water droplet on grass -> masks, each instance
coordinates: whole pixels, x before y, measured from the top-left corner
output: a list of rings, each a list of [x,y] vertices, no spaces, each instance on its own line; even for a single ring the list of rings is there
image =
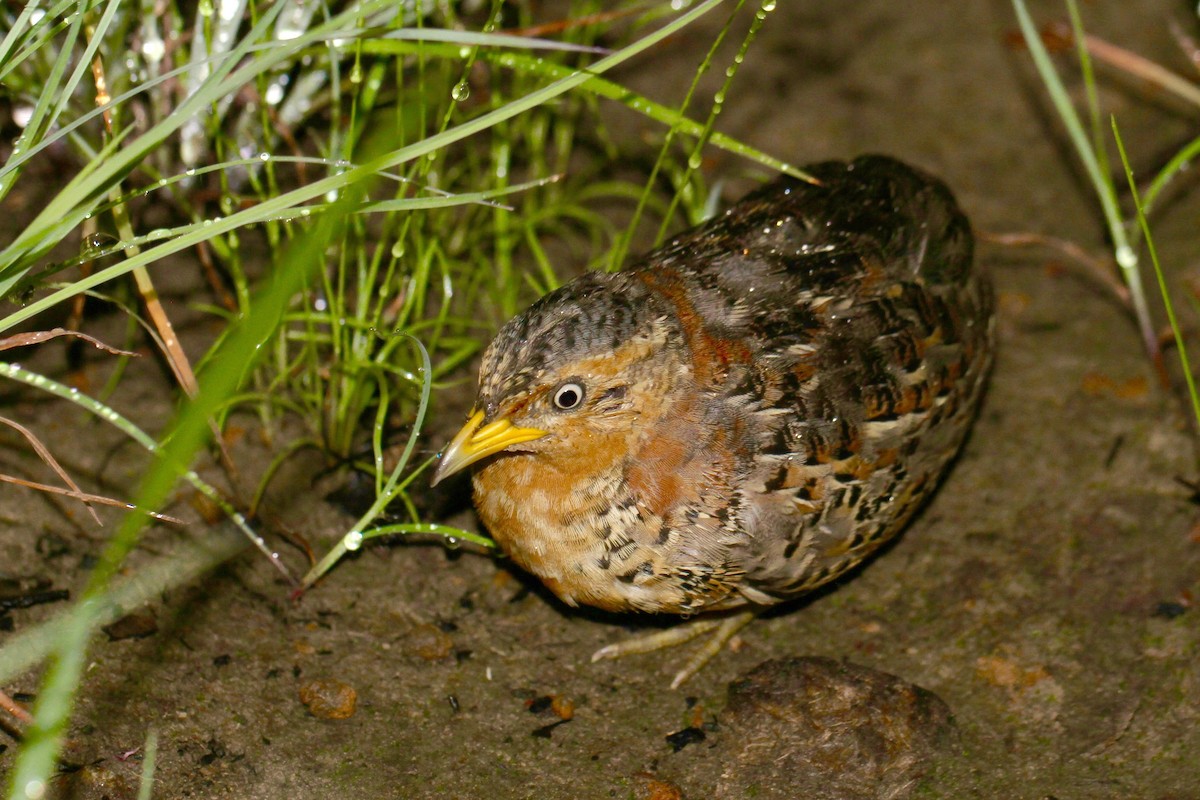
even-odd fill
[[[23,129],[28,125],[32,118],[34,111],[34,106],[22,104],[12,109],[11,114],[11,119],[16,126]]]
[[[165,55],[165,43],[161,38],[146,39],[142,44],[141,51],[144,58],[151,63],[156,63],[162,60]]]

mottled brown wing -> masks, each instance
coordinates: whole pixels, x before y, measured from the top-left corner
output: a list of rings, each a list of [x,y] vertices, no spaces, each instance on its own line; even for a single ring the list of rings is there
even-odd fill
[[[943,184],[891,158],[865,157],[850,163],[834,162],[809,167],[820,186],[785,179],[758,191],[730,209],[725,216],[671,243],[656,255],[653,268],[685,275],[690,299],[710,341],[736,343],[749,350],[708,371],[706,390],[724,398],[730,415],[748,415],[758,443],[735,504],[741,536],[728,553],[728,572],[744,574],[741,590],[751,600],[767,603],[811,590],[857,564],[901,529],[933,489],[963,440],[978,403],[990,361],[992,303],[988,284],[973,267],[973,245],[968,222]]]

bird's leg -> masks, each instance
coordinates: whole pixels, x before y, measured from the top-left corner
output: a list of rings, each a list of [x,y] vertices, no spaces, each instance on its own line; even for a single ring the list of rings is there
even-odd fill
[[[671,683],[671,689],[677,688],[706,665],[737,632],[755,618],[757,610],[745,610],[719,618],[702,618],[682,623],[655,633],[632,638],[605,646],[593,654],[592,661],[617,658],[632,654],[649,652],[682,644],[712,631],[712,636],[692,656],[682,670],[676,674]]]

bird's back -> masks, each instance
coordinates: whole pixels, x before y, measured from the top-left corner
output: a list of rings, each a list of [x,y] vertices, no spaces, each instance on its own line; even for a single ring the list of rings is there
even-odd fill
[[[976,410],[991,359],[992,300],[988,284],[973,266],[973,244],[968,222],[944,184],[891,158],[871,156],[848,162],[829,162],[806,168],[820,185],[784,178],[748,196],[717,219],[681,236],[631,270],[654,291],[670,298],[694,355],[696,387],[722,408],[717,417],[737,421],[747,458],[728,524],[726,568],[744,598],[764,604],[808,591],[848,570],[897,533],[928,496],[958,450]]]

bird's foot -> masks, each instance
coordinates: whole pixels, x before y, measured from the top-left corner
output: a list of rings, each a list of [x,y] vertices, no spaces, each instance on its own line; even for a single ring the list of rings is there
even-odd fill
[[[682,644],[710,632],[711,636],[693,655],[682,669],[672,678],[671,689],[677,688],[704,667],[736,633],[748,624],[758,613],[753,610],[746,610],[715,618],[707,617],[685,622],[651,634],[635,637],[605,646],[594,653],[591,660],[614,659],[637,653],[644,653]]]

